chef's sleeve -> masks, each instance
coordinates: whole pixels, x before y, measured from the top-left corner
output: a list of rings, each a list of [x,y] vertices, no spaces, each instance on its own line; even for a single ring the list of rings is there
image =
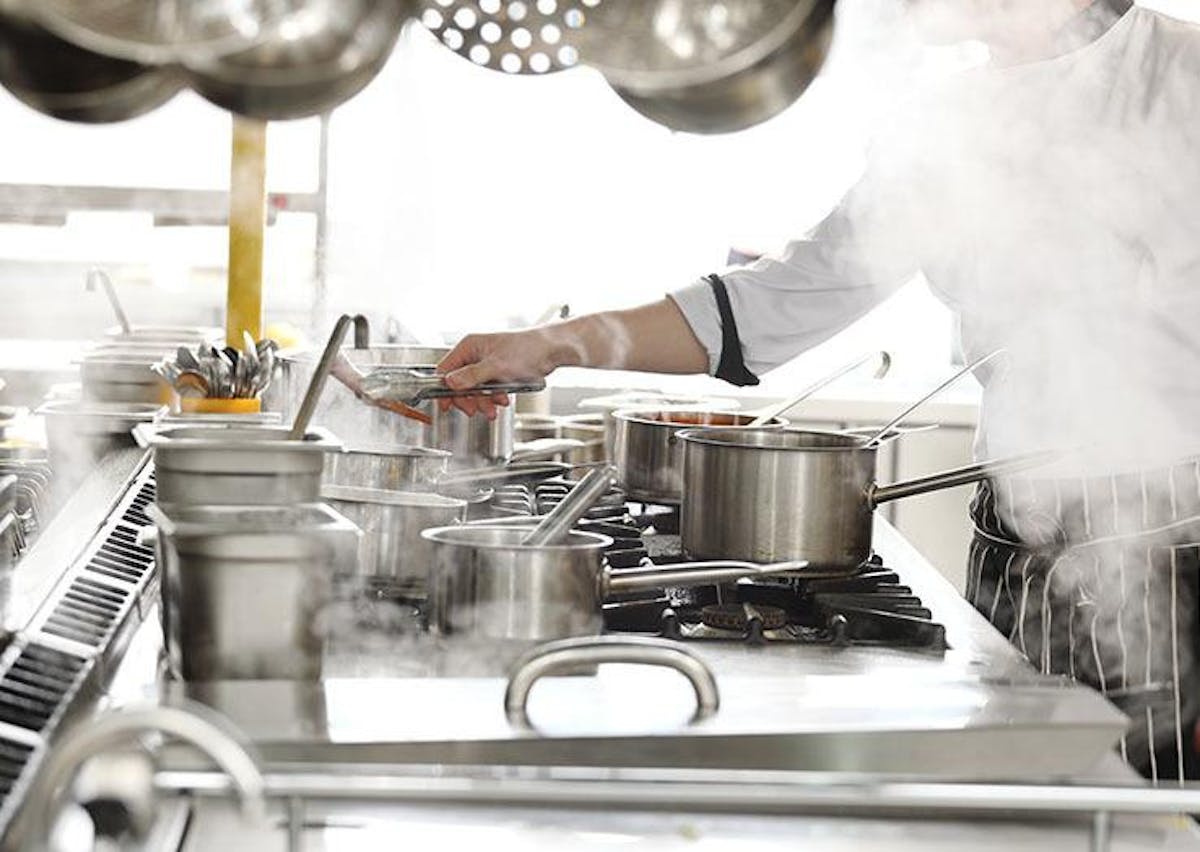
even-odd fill
[[[845,197],[836,209],[807,236],[790,242],[779,255],[763,257],[746,266],[706,278],[669,294],[708,353],[709,373],[737,385],[757,384],[757,377],[825,341],[870,311],[919,271],[918,251],[903,225],[906,199],[895,182],[868,175]]]

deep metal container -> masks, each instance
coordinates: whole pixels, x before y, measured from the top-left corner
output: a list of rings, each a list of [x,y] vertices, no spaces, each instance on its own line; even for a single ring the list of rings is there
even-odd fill
[[[319,678],[325,639],[336,625],[327,609],[334,598],[336,577],[356,562],[359,534],[355,526],[324,504],[289,506],[174,506],[166,510],[152,505],[149,511],[158,526],[158,551],[163,581],[162,627],[172,673],[188,681],[244,679],[314,680]]]
[[[860,435],[788,429],[687,429],[678,436],[684,445],[684,497],[681,513],[681,535],[684,552],[691,558],[725,558],[770,561],[789,559],[807,560],[811,570],[852,574],[871,554],[874,508],[885,502],[973,482],[1045,464],[1056,456],[1040,453],[980,463],[882,487],[875,483],[878,444]]]
[[[160,359],[164,353],[155,348],[136,351],[131,349],[100,351],[85,356],[80,363],[80,376],[82,395],[85,400],[122,403],[167,403],[171,398],[172,392],[169,386],[149,368]]]
[[[425,444],[451,453],[451,466],[455,468],[474,468],[504,465],[511,459],[514,451],[514,427],[515,415],[512,406],[498,407],[496,418],[492,420],[482,416],[469,416],[456,408],[443,412],[436,405],[425,404],[433,419],[433,423],[427,427]]]
[[[678,505],[683,501],[684,473],[683,445],[677,439],[680,431],[701,426],[714,429],[730,429],[745,428],[756,415],[700,410],[672,409],[622,410],[614,412],[615,432],[613,463],[617,467],[619,480],[627,495],[634,500],[667,505]],[[778,429],[786,425],[787,421],[777,417],[763,428]]]
[[[50,465],[54,472],[54,491],[62,497],[71,493],[103,457],[112,451],[135,446],[134,429],[159,419],[166,413],[166,408],[156,403],[119,403],[73,400],[58,400],[45,403],[35,411],[44,419]]]
[[[466,500],[428,493],[396,491],[369,488],[326,485],[322,490],[323,497],[339,512],[359,527],[363,534],[357,573],[373,591],[417,598],[425,597],[427,580],[433,556],[433,544],[420,535],[426,529],[445,526],[465,520],[468,504]]]
[[[422,491],[430,489],[447,470],[450,456],[448,452],[420,446],[355,445],[342,452],[330,454],[326,460],[324,479],[326,484],[397,491]]]
[[[341,450],[341,444],[325,429],[311,428],[303,440],[289,440],[287,427],[189,426],[172,426],[162,428],[137,430],[138,440],[153,448],[156,470],[158,503],[172,505],[281,505],[319,502],[321,482],[326,455]]]

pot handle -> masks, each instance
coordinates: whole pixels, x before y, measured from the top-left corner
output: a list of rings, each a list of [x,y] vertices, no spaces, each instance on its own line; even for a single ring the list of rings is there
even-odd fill
[[[1062,453],[1054,451],[1039,451],[978,463],[886,486],[869,485],[867,499],[871,510],[885,502],[981,481],[988,478],[1017,472],[1045,465],[1061,458]]]
[[[692,650],[679,643],[652,637],[621,636],[574,637],[550,642],[533,649],[518,660],[510,676],[505,695],[505,711],[510,724],[521,729],[534,730],[528,715],[527,705],[530,692],[537,681],[543,677],[577,670],[581,667],[609,663],[651,665],[673,669],[688,679],[695,693],[696,709],[690,721],[694,723],[714,715],[719,708],[720,700],[715,676],[706,663]]]
[[[808,567],[808,560],[796,560],[773,563],[757,563],[728,560],[680,563],[666,566],[649,566],[622,570],[615,572],[607,568],[603,575],[603,585],[600,597],[605,598],[611,594],[636,592],[666,587],[679,588],[735,582],[740,579],[801,571]]]

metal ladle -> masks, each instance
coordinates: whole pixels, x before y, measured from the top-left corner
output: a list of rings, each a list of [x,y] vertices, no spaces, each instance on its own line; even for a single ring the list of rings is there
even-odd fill
[[[748,425],[752,427],[764,426],[791,409],[823,388],[845,375],[876,358],[881,360],[873,378],[880,379],[890,370],[891,357],[888,352],[882,351],[864,356],[821,379],[798,394],[775,405],[763,409]]]
[[[303,440],[313,417],[322,392],[331,370],[340,353],[339,351],[346,334],[353,321],[352,316],[343,314],[337,321],[314,372],[289,434],[290,440]]]
[[[589,471],[571,490],[519,543],[523,546],[541,546],[557,544],[565,540],[572,527],[617,483],[617,471],[613,466],[607,465]]]
[[[880,441],[913,412],[947,388],[980,366],[1001,354],[1005,350],[999,349],[977,359],[966,366],[925,395],[910,405],[877,431],[862,446],[869,447],[874,445]]]
[[[85,280],[85,289],[89,292],[94,292],[98,285],[102,288],[116,317],[123,334],[127,336],[132,333],[132,326],[119,300],[113,283],[110,277],[104,270],[97,267],[88,270]]]

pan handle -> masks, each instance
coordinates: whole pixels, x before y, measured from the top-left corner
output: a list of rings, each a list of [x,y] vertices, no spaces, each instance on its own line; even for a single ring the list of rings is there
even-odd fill
[[[667,566],[651,566],[622,570],[616,573],[607,568],[604,572],[600,598],[605,598],[612,594],[628,593],[667,587],[675,588],[732,583],[740,579],[803,571],[808,567],[808,560],[796,560],[772,563],[757,563],[728,560],[680,563]]]
[[[535,683],[543,677],[575,671],[582,667],[608,663],[649,665],[673,669],[688,679],[695,693],[696,709],[691,721],[695,723],[716,714],[720,703],[719,692],[715,676],[706,663],[692,650],[679,643],[652,637],[617,636],[571,638],[547,643],[534,648],[517,661],[510,676],[505,695],[505,711],[510,724],[520,729],[533,730],[527,707],[529,695]]]
[[[873,509],[883,503],[899,499],[981,481],[988,478],[1013,473],[1038,467],[1060,459],[1063,454],[1055,451],[1041,451],[978,463],[886,486],[869,485],[867,496],[868,505]]]

